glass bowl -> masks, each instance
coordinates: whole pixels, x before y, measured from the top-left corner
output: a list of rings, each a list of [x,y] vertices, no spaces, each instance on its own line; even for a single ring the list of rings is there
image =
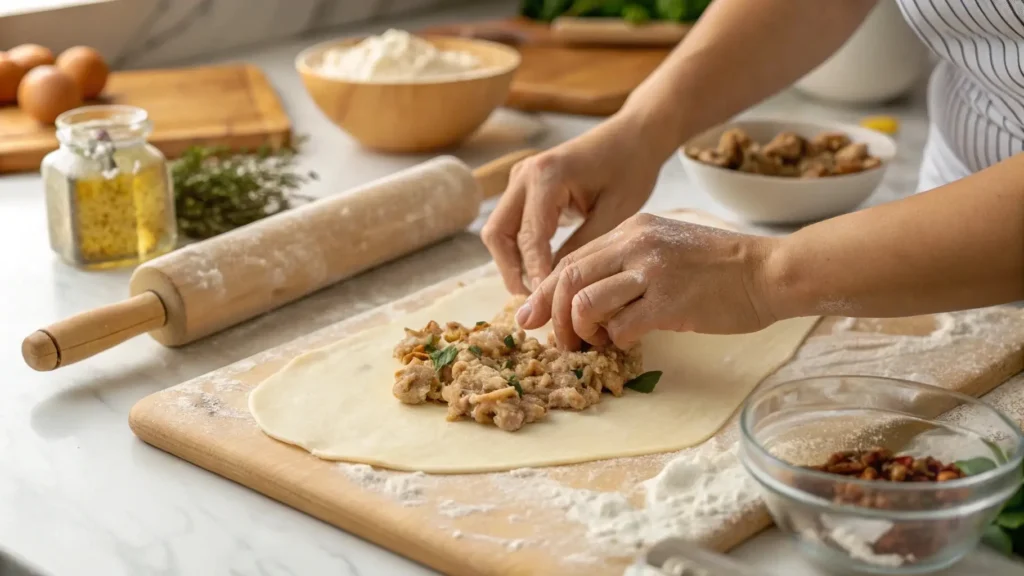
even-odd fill
[[[741,461],[761,486],[764,499],[778,527],[795,537],[802,552],[813,561],[846,574],[925,574],[953,565],[978,544],[983,531],[1021,484],[1024,437],[1017,425],[991,406],[971,397],[932,386],[888,378],[853,376],[832,376],[795,380],[755,392],[746,402],[741,414]],[[997,464],[995,468],[973,476],[942,482],[896,482],[860,479],[805,468],[824,464],[835,452],[872,449],[878,447],[916,458],[930,456],[947,463],[986,457]]]

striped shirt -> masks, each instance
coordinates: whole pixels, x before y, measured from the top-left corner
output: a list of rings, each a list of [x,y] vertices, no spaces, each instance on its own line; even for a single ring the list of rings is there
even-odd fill
[[[929,112],[932,123],[918,188],[925,190],[965,177],[1024,150],[1024,0],[896,0],[912,29],[941,59],[930,80],[928,95]]]

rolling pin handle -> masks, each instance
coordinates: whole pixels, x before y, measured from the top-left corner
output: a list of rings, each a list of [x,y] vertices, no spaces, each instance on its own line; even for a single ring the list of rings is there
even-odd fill
[[[161,327],[166,323],[166,313],[164,305],[156,293],[147,291],[121,302],[79,314],[32,333],[22,342],[22,355],[27,365],[38,371],[48,371],[80,361],[117,345],[133,337]]]
[[[496,159],[473,170],[473,175],[478,183],[484,199],[501,195],[504,191],[508,184],[511,170],[518,162],[539,152],[537,149],[522,149],[505,155]]]

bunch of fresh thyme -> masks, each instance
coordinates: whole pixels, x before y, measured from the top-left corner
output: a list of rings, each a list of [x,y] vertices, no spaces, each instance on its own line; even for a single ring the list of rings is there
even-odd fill
[[[304,198],[295,193],[304,183],[317,178],[315,172],[301,173],[296,170],[297,144],[276,149],[264,146],[253,152],[244,151],[235,153],[226,148],[193,146],[172,164],[171,172],[174,186],[176,215],[180,233],[191,238],[203,239],[212,237],[288,209],[295,198]]]

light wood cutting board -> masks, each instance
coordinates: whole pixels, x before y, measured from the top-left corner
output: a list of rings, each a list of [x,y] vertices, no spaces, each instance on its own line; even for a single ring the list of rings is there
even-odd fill
[[[373,490],[351,480],[351,466],[322,461],[297,448],[270,439],[260,431],[246,409],[248,391],[296,355],[388,321],[395,314],[425,306],[460,285],[495,272],[488,266],[435,285],[392,305],[344,321],[241,362],[145,398],[130,411],[130,427],[144,441],[295,508],[450,575],[619,575],[632,558],[608,556],[587,545],[584,528],[544,501],[529,501],[495,487],[494,475],[421,476],[379,471],[399,483],[409,481],[424,483],[413,501],[400,501],[383,490]],[[1024,368],[1024,310],[1002,308],[960,314],[879,320],[824,319],[790,362],[762,384],[817,374],[871,374],[913,378],[979,397]],[[563,485],[594,490],[631,492],[640,482],[656,474],[671,455],[661,455],[547,468],[543,473]],[[729,550],[771,524],[764,506],[756,504],[733,512],[699,539],[705,545],[720,551]],[[737,441],[735,418],[713,440],[726,443]],[[460,515],[467,505],[481,505],[479,513]]]
[[[662,62],[669,52],[668,48],[588,47],[569,47],[554,40],[548,25],[518,18],[504,20],[433,27],[422,31],[430,34],[471,36],[511,43],[515,45],[522,55],[522,63],[514,79],[506,105],[513,108],[529,111],[545,111],[587,115],[606,116],[617,112],[630,93]]]
[[[291,133],[291,125],[273,88],[260,70],[249,64],[226,65],[181,69],[143,70],[112,73],[100,100],[86,104],[123,104],[137,106],[148,111],[155,128],[149,141],[171,159],[177,157],[191,144],[222,145],[234,148],[255,148],[267,143],[275,147],[288,143]],[[43,125],[23,114],[15,105],[0,106],[0,173],[37,170],[44,156],[58,146],[53,125]]]

